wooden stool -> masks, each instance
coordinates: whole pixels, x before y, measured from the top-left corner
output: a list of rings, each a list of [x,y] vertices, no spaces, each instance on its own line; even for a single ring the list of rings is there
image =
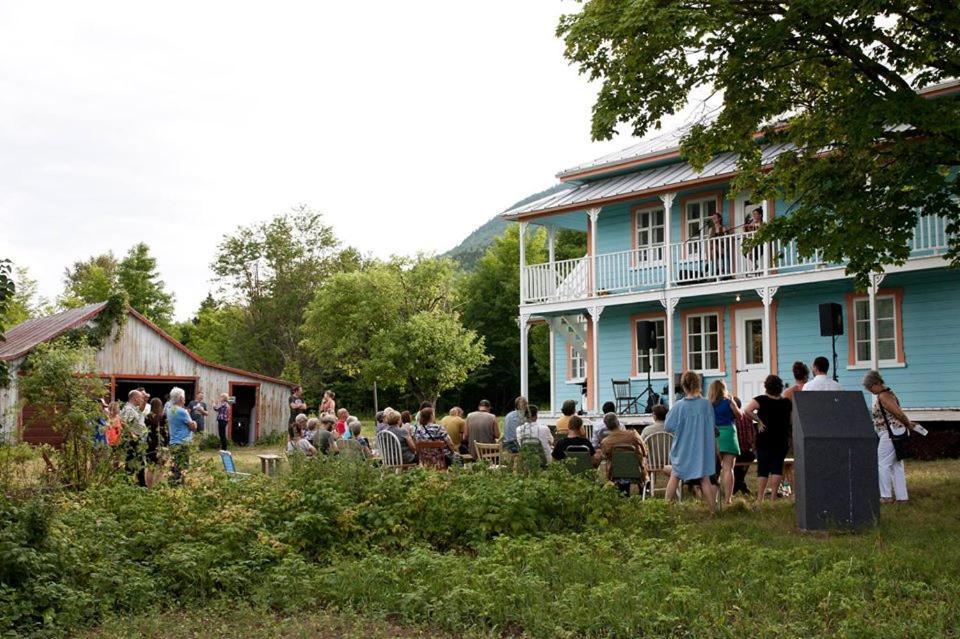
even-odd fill
[[[280,456],[275,454],[260,454],[258,457],[261,463],[261,469],[262,473],[271,476],[275,476],[278,472]]]

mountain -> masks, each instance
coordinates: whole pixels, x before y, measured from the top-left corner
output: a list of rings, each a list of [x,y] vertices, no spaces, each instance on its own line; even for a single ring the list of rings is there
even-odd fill
[[[491,219],[472,232],[455,247],[442,255],[453,259],[465,270],[472,270],[476,263],[495,239],[505,231],[510,223],[503,219],[500,212]],[[550,188],[527,197],[507,207],[506,211],[572,187],[566,184],[559,184]]]

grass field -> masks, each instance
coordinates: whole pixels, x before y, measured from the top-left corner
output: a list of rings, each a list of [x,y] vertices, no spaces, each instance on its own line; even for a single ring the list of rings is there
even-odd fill
[[[693,500],[669,508],[658,502],[637,503],[622,513],[638,517],[637,523],[600,520],[584,527],[557,523],[557,535],[539,525],[483,543],[464,542],[460,551],[443,550],[433,535],[404,542],[385,556],[372,544],[368,553],[348,554],[314,569],[305,564],[280,581],[286,601],[266,605],[262,596],[226,601],[203,601],[172,610],[111,617],[82,636],[92,639],[116,637],[424,637],[621,637],[644,636],[703,637],[955,637],[960,619],[960,460],[908,464],[911,503],[882,506],[880,525],[862,533],[806,533],[796,530],[792,501],[755,507],[740,501],[714,520]],[[431,532],[434,507],[413,494],[416,526]],[[450,492],[446,500],[461,500],[460,492]]]

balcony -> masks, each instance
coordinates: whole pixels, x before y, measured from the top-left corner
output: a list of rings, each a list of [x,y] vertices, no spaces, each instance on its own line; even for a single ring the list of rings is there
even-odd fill
[[[800,273],[845,266],[824,261],[819,253],[801,258],[795,243],[772,243],[751,248],[745,248],[753,233],[741,233],[716,238],[696,239],[678,243],[597,255],[594,264],[589,256],[523,267],[522,304],[535,304],[574,301],[600,296],[636,293],[672,287]],[[945,217],[919,216],[911,242],[911,259],[945,254],[948,247]],[[591,272],[594,267],[596,271],[595,285]],[[668,281],[667,259],[671,267]]]

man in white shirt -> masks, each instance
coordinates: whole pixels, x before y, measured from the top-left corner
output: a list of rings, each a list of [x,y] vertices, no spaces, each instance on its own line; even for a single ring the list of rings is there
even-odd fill
[[[803,386],[802,392],[811,391],[841,391],[842,387],[838,382],[828,376],[830,364],[826,357],[820,356],[814,360],[811,367],[814,377]]]
[[[552,435],[548,427],[538,423],[538,407],[529,403],[527,410],[527,421],[517,428],[517,439],[522,447],[525,440],[538,439],[544,451],[545,461],[549,461],[551,458],[553,443]]]

